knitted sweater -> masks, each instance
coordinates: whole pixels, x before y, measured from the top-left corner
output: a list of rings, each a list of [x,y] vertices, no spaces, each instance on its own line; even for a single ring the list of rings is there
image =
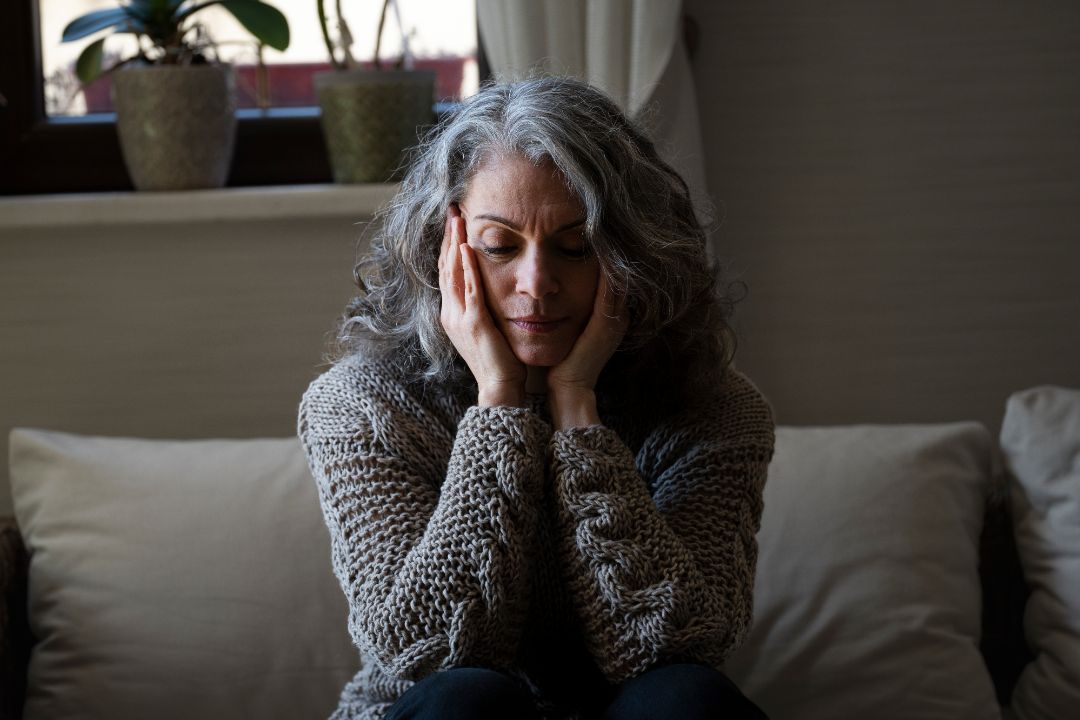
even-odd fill
[[[312,383],[301,401],[298,431],[316,482],[331,541],[333,570],[349,603],[348,629],[361,654],[361,671],[344,689],[333,720],[378,719],[413,682],[433,672],[457,666],[485,666],[507,672],[530,688],[545,718],[575,718],[574,694],[591,683],[618,683],[659,663],[694,661],[718,667],[749,628],[763,485],[773,448],[773,422],[769,406],[747,378],[731,369],[721,387],[701,389],[699,403],[649,429],[601,414],[607,424],[552,432],[542,396],[530,396],[530,408],[474,406],[467,398],[436,385],[411,383],[391,364],[353,358],[339,363]]]

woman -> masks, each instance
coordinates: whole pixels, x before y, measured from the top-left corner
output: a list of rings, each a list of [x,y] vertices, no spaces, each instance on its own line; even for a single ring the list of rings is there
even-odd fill
[[[363,657],[362,670],[344,689],[335,718],[662,718],[763,717],[717,669],[749,627],[762,490],[774,443],[769,406],[749,381],[731,368],[730,304],[706,261],[704,232],[696,221],[685,184],[611,101],[584,83],[548,78],[484,88],[422,143],[357,276],[362,293],[349,307],[341,329],[342,355],[334,367],[312,383],[301,404],[299,426],[331,537],[333,568],[350,605],[348,628]]]

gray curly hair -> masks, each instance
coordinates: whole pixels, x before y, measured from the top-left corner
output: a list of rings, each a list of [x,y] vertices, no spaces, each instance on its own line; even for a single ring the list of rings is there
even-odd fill
[[[729,365],[734,352],[734,335],[728,323],[735,302],[706,256],[706,233],[696,218],[686,183],[657,153],[651,141],[608,97],[588,84],[566,77],[541,77],[508,84],[486,86],[435,127],[413,151],[400,190],[378,217],[369,255],[353,268],[360,294],[347,307],[339,327],[337,358],[354,353],[393,358],[421,378],[449,381],[470,379],[441,323],[437,264],[448,206],[464,199],[469,181],[489,156],[515,152],[535,163],[552,162],[586,209],[585,239],[613,290],[626,296],[632,319],[623,342],[601,379],[601,385],[621,378],[620,386],[641,389],[647,375],[657,397],[672,397],[670,390],[683,390],[708,375],[718,376]]]

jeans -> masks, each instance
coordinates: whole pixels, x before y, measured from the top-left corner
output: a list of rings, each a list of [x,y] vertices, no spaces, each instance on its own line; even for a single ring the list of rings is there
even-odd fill
[[[720,672],[705,665],[686,663],[658,667],[598,693],[590,704],[596,709],[585,717],[589,720],[766,720],[765,714],[739,691],[735,684]],[[437,672],[419,681],[403,694],[387,713],[385,720],[541,720],[529,691],[511,677],[490,669],[467,667]]]

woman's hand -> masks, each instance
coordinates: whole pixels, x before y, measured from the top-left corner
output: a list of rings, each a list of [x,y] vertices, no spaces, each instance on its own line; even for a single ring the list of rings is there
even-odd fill
[[[576,427],[600,424],[594,392],[600,373],[620,344],[630,323],[624,298],[616,298],[608,285],[605,275],[601,271],[590,320],[565,359],[550,369],[547,375],[548,399],[553,421],[557,430]]]
[[[486,305],[483,283],[472,248],[467,244],[464,220],[455,204],[447,210],[447,222],[438,264],[440,288],[442,297],[440,321],[451,341],[472,372],[478,383],[478,404],[482,406],[503,405],[524,406],[526,369],[513,353],[505,338],[492,321]]]

